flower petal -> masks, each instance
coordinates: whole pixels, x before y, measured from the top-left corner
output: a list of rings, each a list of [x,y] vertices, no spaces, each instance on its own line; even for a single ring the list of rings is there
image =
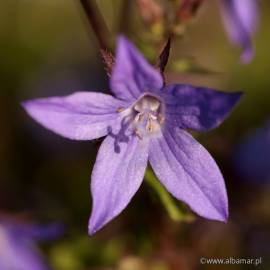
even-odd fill
[[[244,64],[248,62],[253,58],[254,52],[253,54],[252,41],[252,36],[256,30],[258,13],[256,0],[246,0],[244,5],[242,0],[222,0],[221,3],[221,10],[225,28],[230,39],[232,43],[239,46],[243,48],[243,52],[241,56],[241,60]]]
[[[188,85],[177,84],[166,87],[163,92],[163,97],[166,104],[166,120],[170,125],[177,126],[184,129],[188,128],[199,131],[207,131],[216,127],[223,122],[226,117],[227,117],[242,95],[240,92],[230,93],[222,92],[200,87],[195,87]]]
[[[153,91],[160,90],[163,85],[163,80],[159,72],[152,67],[145,59],[135,47],[134,45],[130,43],[127,39],[121,36],[118,40],[118,45],[116,55],[116,61],[114,66],[112,75],[110,83],[111,83],[111,90],[118,98],[126,100],[134,100],[138,98],[143,92],[148,91]]]
[[[183,201],[194,211],[201,216],[210,219],[222,221],[226,221],[228,216],[228,206],[226,190],[223,178],[218,167],[213,159],[203,146],[194,140],[191,135],[184,131],[179,129],[165,130],[163,138],[159,138],[151,140],[149,157],[150,163],[156,175],[171,194],[178,199]]]
[[[14,242],[14,245],[10,248],[12,248],[12,254],[10,254],[10,259],[8,263],[7,261],[8,268],[3,268],[6,269],[14,269],[27,270],[31,269],[40,270],[48,270],[50,269],[45,262],[40,252],[32,246],[32,243],[24,243]]]
[[[71,95],[63,97],[54,97],[37,99],[24,102],[23,106],[30,116],[34,118],[38,123],[60,135],[67,138],[77,140],[89,140],[105,136],[111,128],[119,119],[119,115],[117,111],[118,108],[126,106],[125,102],[116,99],[111,96],[100,93],[90,92],[77,92]]]
[[[35,247],[34,242],[33,242],[21,237],[17,237],[17,234],[13,234],[13,233],[6,230],[2,227],[0,230],[1,245],[0,250],[0,269],[16,269],[27,270],[31,269],[40,270],[47,270],[49,269],[45,263],[43,257]]]
[[[92,235],[115,217],[125,208],[140,186],[143,179],[148,157],[148,142],[144,140],[139,140],[136,136],[131,136],[128,142],[127,141],[118,143],[114,137],[109,135],[103,142],[99,151],[92,175],[91,190],[93,198],[93,205],[91,217],[89,223],[89,233]]]
[[[22,238],[31,240],[36,241],[48,241],[53,240],[60,237],[64,233],[65,229],[63,224],[57,223],[53,223],[46,225],[35,224],[19,223],[14,223],[4,222],[5,225],[11,233],[17,236],[17,238]]]

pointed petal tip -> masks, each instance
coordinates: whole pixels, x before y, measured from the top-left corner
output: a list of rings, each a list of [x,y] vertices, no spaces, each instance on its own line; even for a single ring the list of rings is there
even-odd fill
[[[224,215],[220,216],[222,217],[217,220],[224,223],[226,223],[228,222],[228,212],[226,212],[222,214]]]
[[[130,43],[129,39],[123,34],[119,34],[117,37],[117,43],[118,45],[122,43]]]
[[[35,119],[35,116],[32,112],[33,105],[35,105],[36,101],[35,99],[31,100],[26,100],[21,102],[20,104],[24,110],[25,110],[28,115]]]
[[[221,222],[226,223],[228,222],[229,213],[228,210],[228,206],[227,204],[224,208],[219,210],[218,215],[219,216],[215,216],[211,219]]]
[[[25,100],[20,103],[20,104],[25,111],[32,117],[34,118],[34,116],[30,113],[32,113],[32,109],[33,109],[40,105],[40,103],[41,99],[38,98],[36,99]]]
[[[228,213],[220,213],[213,215],[201,215],[198,213],[196,213],[200,216],[205,219],[206,219],[219,222],[226,223],[228,222]]]
[[[204,213],[197,211],[194,209],[189,205],[190,209],[199,216],[205,219],[226,223],[228,222],[229,214],[228,209],[228,205],[224,205],[226,206],[219,209],[216,207],[212,209],[211,210],[213,211],[204,212]]]
[[[138,49],[132,41],[127,37],[123,34],[119,34],[117,38],[116,57],[117,59],[117,55],[122,51],[129,51],[133,54],[137,54],[137,58],[138,56],[138,55],[143,57]]]
[[[90,236],[92,236],[98,231],[94,229],[89,226],[88,229],[88,235]]]
[[[229,221],[228,217],[227,217],[221,221],[224,223],[227,224]]]
[[[117,43],[117,49],[116,54],[117,56],[117,51],[121,50],[126,47],[132,46],[132,43],[131,42],[125,35],[121,34],[119,36],[118,34],[116,45]]]
[[[28,106],[30,102],[31,101],[28,100],[20,102],[21,107],[25,110],[27,111]]]
[[[235,106],[239,101],[240,103],[241,98],[243,97],[245,93],[241,91],[236,92],[232,93],[234,95],[235,101]]]
[[[216,207],[217,215],[213,219],[221,222],[226,223],[228,222],[229,212],[228,201],[227,192],[221,201],[219,205],[219,207]]]
[[[238,104],[241,100],[243,97],[245,93],[242,91],[239,91],[235,92],[229,92],[230,98],[229,98],[231,105],[230,104],[230,109],[229,111],[228,109],[228,113],[229,115],[231,110],[232,111]]]
[[[104,225],[105,224],[99,224],[99,225],[95,222],[93,220],[92,215],[89,220],[88,227],[88,232],[89,236],[92,236],[98,232]]]
[[[252,48],[247,48],[249,49],[245,49],[242,53],[240,57],[240,63],[243,64],[248,64],[253,60],[254,56],[254,52]]]
[[[40,104],[39,103],[40,99],[34,99],[30,100],[26,100],[21,102],[20,104],[28,116],[29,116],[33,119],[38,123],[45,127],[46,129],[46,127],[40,119],[42,118],[42,115],[38,110]],[[48,126],[47,129],[49,129]]]
[[[92,227],[91,219],[92,218],[90,218],[88,226],[88,232],[89,236],[93,236],[96,232],[97,231],[94,227],[93,225]]]

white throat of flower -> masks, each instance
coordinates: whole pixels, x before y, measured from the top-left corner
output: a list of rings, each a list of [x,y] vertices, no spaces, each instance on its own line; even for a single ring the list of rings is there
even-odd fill
[[[131,107],[126,110],[121,108],[117,111],[121,112],[126,111],[127,115],[130,119],[131,127],[133,129],[133,133],[140,139],[151,136],[160,134],[160,130],[165,120],[164,111],[164,105],[162,101],[158,98],[154,96],[149,94],[145,94],[136,101]]]

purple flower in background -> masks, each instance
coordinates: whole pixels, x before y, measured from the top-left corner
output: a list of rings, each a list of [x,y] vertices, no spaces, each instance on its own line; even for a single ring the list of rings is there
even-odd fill
[[[0,219],[0,269],[3,270],[46,270],[50,269],[45,262],[43,257],[36,247],[35,242],[49,240],[58,236],[62,232],[61,228],[57,225],[41,226],[17,223]]]
[[[240,46],[243,50],[241,57],[241,61],[244,63],[248,63],[254,56],[254,52],[252,44],[252,37],[255,31],[256,31],[258,15],[257,2],[256,0],[221,0],[221,10],[226,31],[228,35],[231,42],[238,46]]]
[[[260,183],[264,183],[270,180],[270,121],[266,125],[255,131],[249,134],[239,145],[236,149],[233,158],[235,170],[245,181],[255,181],[256,184]]]
[[[65,97],[57,97],[45,98],[27,101],[23,105],[26,110],[34,119],[47,128],[67,138],[78,140],[90,140],[101,137],[107,136],[101,145],[92,174],[91,188],[93,199],[93,207],[89,225],[89,233],[93,234],[116,216],[125,208],[140,186],[143,179],[148,159],[157,177],[170,193],[190,206],[191,209],[201,216],[215,220],[226,221],[228,216],[228,207],[226,191],[223,178],[214,160],[204,147],[197,142],[185,129],[192,129],[198,131],[206,131],[217,127],[227,116],[240,97],[241,93],[230,93],[220,92],[204,88],[178,84],[165,86],[161,74],[149,64],[131,43],[123,37],[119,37],[115,63],[110,82],[111,90],[116,97],[94,92],[78,92]]]

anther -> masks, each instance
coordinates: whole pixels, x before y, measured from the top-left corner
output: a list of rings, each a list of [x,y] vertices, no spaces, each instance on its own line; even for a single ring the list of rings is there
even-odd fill
[[[141,141],[143,138],[139,132],[137,128],[136,130],[135,128],[134,133]]]
[[[126,109],[122,107],[118,107],[120,108],[117,108],[117,112],[119,113],[125,110]]]
[[[152,118],[149,117],[148,121],[147,122],[146,128],[148,132],[152,132],[154,130],[154,126]]]
[[[165,117],[163,115],[159,114],[157,120],[158,118],[158,122],[161,124],[163,124],[165,120]]]
[[[134,117],[135,122],[139,122],[142,121],[144,113],[140,113],[136,114],[135,119]]]

